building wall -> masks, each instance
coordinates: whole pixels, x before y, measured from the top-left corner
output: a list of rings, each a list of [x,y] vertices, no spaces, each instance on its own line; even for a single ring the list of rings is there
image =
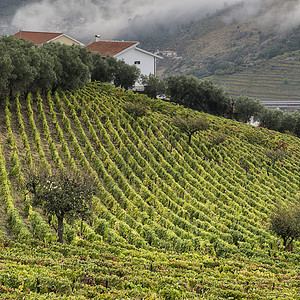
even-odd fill
[[[115,55],[115,58],[121,60],[123,59],[126,63],[130,65],[134,65],[140,69],[142,75],[147,75],[154,74],[155,76],[155,60],[156,58],[133,48],[128,51],[125,52],[118,55]],[[135,62],[140,62],[139,64],[135,64]]]
[[[62,43],[60,44],[65,44],[70,46],[74,44],[76,45],[80,45],[81,44],[65,36],[60,36],[62,37],[59,37],[52,41],[56,43],[57,42]]]

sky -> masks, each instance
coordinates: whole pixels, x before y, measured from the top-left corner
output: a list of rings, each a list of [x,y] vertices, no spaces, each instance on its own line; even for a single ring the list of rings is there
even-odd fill
[[[98,34],[104,39],[114,39],[122,32],[126,32],[126,29],[145,30],[158,29],[162,26],[171,28],[179,24],[183,24],[198,20],[223,8],[243,2],[243,5],[238,5],[224,20],[224,22],[234,19],[243,20],[258,14],[263,7],[277,0],[249,0],[245,1],[237,0],[66,0],[42,0],[42,1],[21,7],[16,13],[12,21],[12,25],[19,29],[25,30],[44,31],[60,31],[57,22],[64,24],[67,28],[66,32],[75,32],[76,38],[87,39]],[[284,30],[296,25],[300,25],[300,0],[285,0],[292,8],[287,5],[279,11],[272,11],[268,12],[261,21],[261,25],[273,25],[280,30]],[[72,29],[67,27],[69,25],[64,20],[72,21]]]

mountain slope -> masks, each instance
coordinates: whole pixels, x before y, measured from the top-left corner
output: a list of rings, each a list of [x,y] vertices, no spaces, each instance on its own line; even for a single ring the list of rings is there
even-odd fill
[[[209,77],[215,84],[223,85],[230,96],[235,97],[243,95],[260,99],[263,103],[272,102],[279,102],[277,103],[292,102],[297,103],[299,110],[300,106],[300,54],[299,50],[294,52],[275,57],[267,61],[258,63],[240,72],[233,74],[220,74]]]
[[[186,73],[199,77],[203,77],[214,74],[215,71],[222,70],[227,70],[231,72],[239,71],[248,66],[258,59],[267,60],[275,56],[300,49],[300,35],[299,26],[295,25],[287,29],[280,28],[284,24],[278,24],[280,18],[289,11],[296,9],[297,3],[294,1],[275,0],[262,3],[260,8],[252,15],[248,12],[243,11],[244,4],[228,7],[218,12],[198,21],[192,21],[187,25],[182,24],[180,28],[164,38],[160,38],[159,33],[157,39],[153,38],[148,39],[141,34],[139,37],[144,47],[149,49],[172,50],[177,51],[181,59],[173,59],[172,64],[168,65],[168,59],[159,66],[159,71],[161,75],[168,75],[176,73]]]
[[[106,84],[93,83],[75,93],[49,94],[45,99],[29,96],[26,101],[18,97],[2,104],[0,111],[0,166],[1,210],[6,212],[8,224],[2,218],[0,226],[3,237],[22,243],[4,242],[0,257],[8,266],[0,271],[2,292],[20,297],[30,292],[32,297],[38,293],[54,293],[54,298],[64,294],[68,296],[97,297],[103,292],[107,298],[135,297],[140,295],[173,299],[204,297],[266,299],[276,297],[295,299],[299,288],[297,281],[299,254],[299,242],[295,244],[295,253],[283,252],[280,240],[268,230],[268,219],[277,203],[294,204],[299,197],[300,142],[298,138],[187,110],[181,107],[114,88]],[[24,172],[34,163],[46,168],[84,169],[95,176],[100,192],[94,218],[88,223],[66,224],[65,240],[70,244],[62,246],[55,245],[55,234],[40,212],[30,206],[29,199],[18,188],[18,182],[24,182]],[[194,135],[190,146],[186,135],[173,126],[172,116],[188,113],[207,118],[210,124],[209,130]],[[148,107],[148,115],[136,119],[124,111],[124,106],[128,102],[142,103]],[[284,158],[274,163],[263,152],[269,149],[286,151]],[[14,272],[13,279],[8,279],[9,272]],[[34,250],[25,243],[35,245]]]

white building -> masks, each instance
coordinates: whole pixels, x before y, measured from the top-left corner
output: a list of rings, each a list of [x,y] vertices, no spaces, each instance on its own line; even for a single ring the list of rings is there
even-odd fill
[[[149,76],[151,74],[156,75],[156,63],[157,59],[161,59],[161,57],[147,51],[138,48],[139,42],[117,41],[111,41],[97,40],[86,47],[90,51],[102,53],[101,54],[104,58],[107,54],[114,57],[119,60],[124,60],[124,62],[130,65],[134,65],[141,70],[141,75],[145,75]],[[143,88],[140,83],[136,83],[135,89],[141,89]]]

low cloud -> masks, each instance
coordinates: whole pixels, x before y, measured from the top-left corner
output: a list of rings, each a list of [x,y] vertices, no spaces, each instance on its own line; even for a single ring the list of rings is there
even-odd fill
[[[199,20],[210,12],[210,14],[229,6],[236,5],[236,8],[223,20],[230,22],[233,18],[240,21],[258,14],[262,9],[278,0],[249,0],[245,1],[237,0],[176,0],[100,0],[42,0],[41,2],[29,4],[19,9],[12,20],[12,25],[19,29],[25,30],[46,31],[63,31],[81,39],[87,39],[92,38],[95,34],[99,34],[105,39],[112,39],[123,33],[128,29],[139,32],[153,30],[159,30],[160,27],[171,28],[179,24],[183,24]],[[283,29],[300,24],[300,1],[287,0],[292,9],[285,7],[283,12],[269,12],[264,20],[265,23],[271,22],[275,22],[277,27]]]

